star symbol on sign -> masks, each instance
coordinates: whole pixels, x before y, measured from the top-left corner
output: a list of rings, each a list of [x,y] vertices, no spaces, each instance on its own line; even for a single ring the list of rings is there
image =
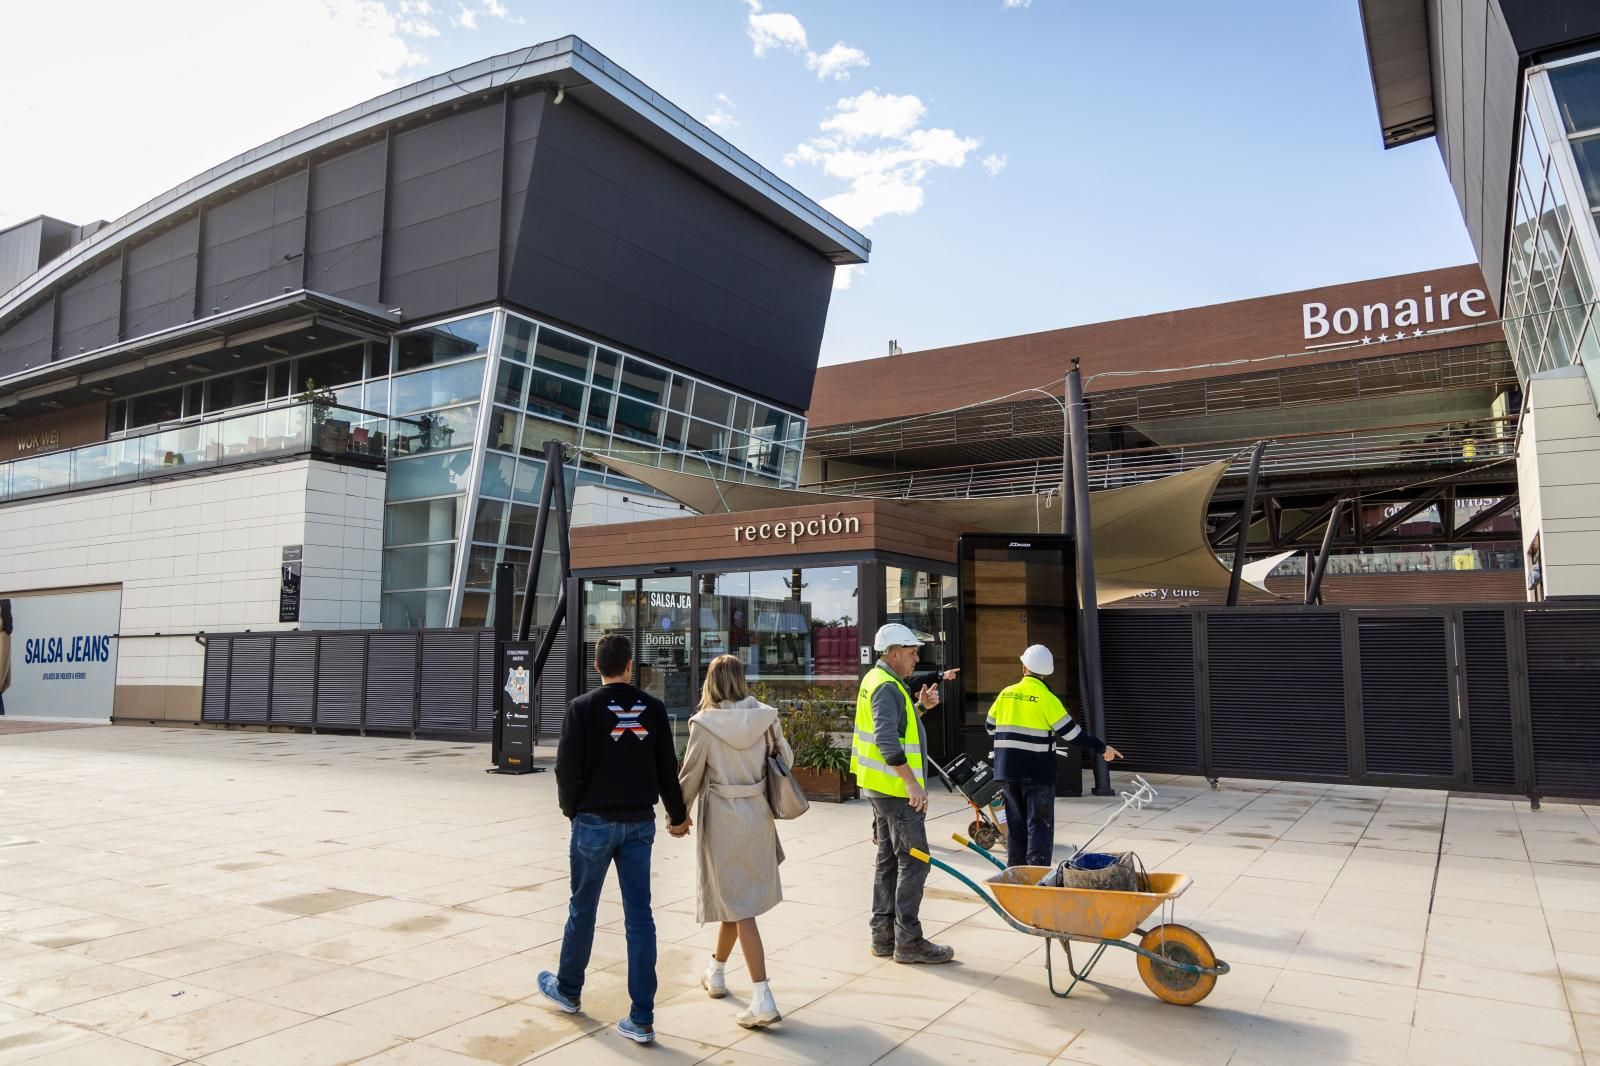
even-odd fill
[[[1387,334],[1380,334],[1377,339],[1378,343],[1383,343],[1388,342],[1389,338]]]
[[[1425,332],[1422,328],[1417,328],[1412,331],[1412,337],[1420,337],[1424,336]]]
[[[1363,336],[1360,343],[1363,345],[1370,345],[1372,342],[1372,338],[1369,336]]]

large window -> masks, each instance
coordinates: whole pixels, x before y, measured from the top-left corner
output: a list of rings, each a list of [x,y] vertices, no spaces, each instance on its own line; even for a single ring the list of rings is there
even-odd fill
[[[543,480],[543,442],[553,438],[580,448],[725,479],[793,485],[798,475],[802,419],[726,389],[505,310],[413,329],[363,362],[359,352],[339,351],[301,360],[292,379],[296,387],[308,377],[338,390],[355,389],[351,403],[395,415],[389,445],[383,617],[386,625],[482,624],[488,618],[498,563],[514,565],[519,603],[529,564],[533,519]],[[819,652],[811,630],[821,627],[826,648],[855,641],[853,605],[835,610],[833,586],[846,581],[803,576],[801,601],[774,574],[744,594],[753,666],[790,689],[855,674],[835,651]],[[660,677],[660,687],[690,710],[689,680],[699,672],[686,629],[677,645],[653,629],[646,666]],[[578,484],[602,485],[649,497],[649,490],[575,455],[562,473],[569,507]],[[553,550],[542,568],[534,624],[548,624],[555,603],[557,564]],[[651,588],[633,587],[628,604],[632,627],[650,604]],[[361,380],[362,365],[386,372],[377,380]],[[184,396],[175,395],[174,410],[184,412]],[[659,629],[662,617],[644,620]]]
[[[823,688],[836,698],[847,698],[858,682],[858,566],[844,566],[700,575],[699,647],[702,672],[711,659],[723,653],[736,655],[744,662],[749,680],[762,683],[772,698],[790,698],[807,689]]]
[[[1537,69],[1529,74],[1512,205],[1512,227],[1506,262],[1505,329],[1521,378],[1572,363],[1582,364],[1596,398],[1600,400],[1600,313],[1596,306],[1596,278],[1600,273],[1600,234],[1595,225],[1600,213],[1600,56],[1590,56]]]

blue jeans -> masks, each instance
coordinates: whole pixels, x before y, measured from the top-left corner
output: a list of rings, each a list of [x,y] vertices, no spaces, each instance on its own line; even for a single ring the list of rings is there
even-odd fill
[[[1007,861],[1010,866],[1048,866],[1052,864],[1054,840],[1054,822],[1055,782],[1037,783],[1026,780],[1003,782],[1003,788],[1007,825]]]
[[[623,901],[631,1020],[639,1025],[653,1025],[653,1003],[657,988],[656,965],[656,932],[651,907],[650,864],[655,828],[654,820],[635,822],[614,822],[592,813],[578,813],[571,822],[570,863],[571,897],[557,974],[559,992],[578,1002],[592,950],[598,902],[609,867],[615,862]]]

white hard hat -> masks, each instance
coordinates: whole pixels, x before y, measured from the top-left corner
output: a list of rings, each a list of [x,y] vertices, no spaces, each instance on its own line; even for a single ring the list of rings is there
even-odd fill
[[[884,652],[897,647],[920,647],[923,643],[909,627],[898,623],[890,623],[879,628],[876,633],[874,643],[875,651]]]
[[[1023,652],[1020,659],[1026,670],[1037,675],[1046,676],[1054,672],[1055,665],[1051,651],[1043,645],[1032,645]]]

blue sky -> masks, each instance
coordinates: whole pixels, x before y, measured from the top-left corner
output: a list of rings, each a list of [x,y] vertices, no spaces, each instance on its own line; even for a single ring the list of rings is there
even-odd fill
[[[260,7],[217,0],[157,0],[134,6],[98,0],[104,19],[38,9],[33,33],[68,32],[85,94],[103,77],[131,114],[104,116],[106,128],[131,127],[140,144],[117,169],[85,156],[72,98],[39,98],[28,60],[0,77],[0,95],[33,98],[40,158],[59,160],[54,174],[0,174],[0,222],[44,212],[75,220],[115,216],[226,156],[379,91],[484,56],[574,32],[697,117],[713,118],[730,140],[870,236],[873,260],[835,292],[822,354],[824,363],[881,355],[892,337],[907,351],[1468,262],[1474,257],[1433,141],[1385,152],[1381,147],[1355,0],[1180,2],[1120,5],[1074,0],[854,0],[581,0],[278,0],[269,25]],[[149,57],[132,84],[122,62],[131,40]],[[295,50],[302,72],[284,81],[283,48]],[[195,71],[192,58],[216,46],[215,71]],[[143,91],[168,104],[134,110]],[[175,128],[151,128],[158,111]],[[155,155],[149,144],[182,145]],[[216,121],[193,111],[217,106]]]

